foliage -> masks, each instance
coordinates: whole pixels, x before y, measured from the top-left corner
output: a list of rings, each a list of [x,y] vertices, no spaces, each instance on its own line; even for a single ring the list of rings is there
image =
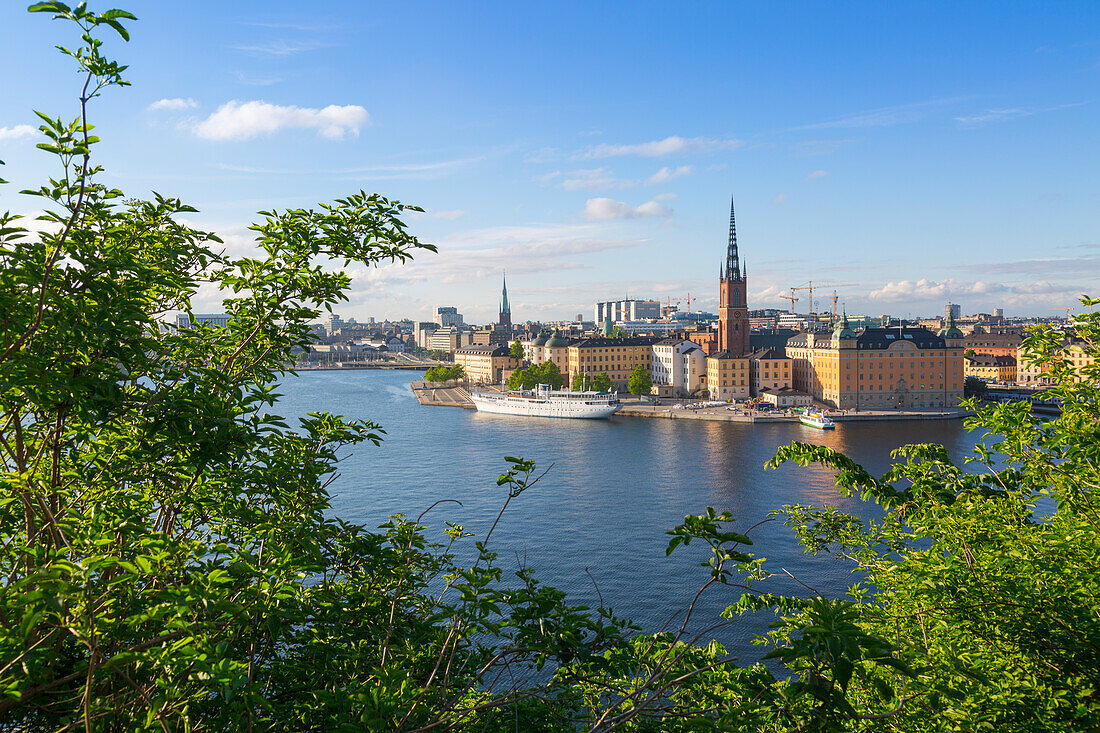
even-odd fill
[[[700,552],[703,581],[669,629],[645,634],[604,607],[575,606],[522,565],[507,579],[490,541],[507,509],[542,478],[530,460],[506,456],[500,512],[482,539],[449,522],[439,543],[428,540],[424,519],[443,499],[412,520],[397,514],[374,532],[332,518],[327,487],[347,446],[383,440],[379,425],[313,413],[292,425],[272,412],[294,351],[309,342],[309,323],[344,298],[350,280],[330,262],[379,264],[433,249],[408,235],[400,215],[415,208],[362,192],[316,208],[260,213],[256,256],[232,259],[216,252],[217,237],[177,221],[194,210],[171,197],[135,202],[97,182],[87,104],[109,86],[122,86],[125,67],[103,58],[97,32],[113,31],[126,40],[128,13],[45,2],[31,7],[78,24],[83,45],[69,53],[86,76],[78,118],[70,123],[43,115],[44,150],[58,157],[60,176],[34,191],[45,233],[31,235],[16,215],[0,214],[0,576],[0,726],[7,730],[298,730],[971,731],[1095,730],[1100,724],[1100,585],[1097,490],[1100,485],[1100,366],[1067,363],[1057,334],[1041,329],[1026,342],[1037,363],[1048,363],[1064,413],[1053,421],[1033,417],[1024,403],[982,408],[968,425],[991,433],[967,466],[952,466],[942,445],[906,446],[881,478],[824,446],[793,444],[771,462],[821,463],[835,472],[838,491],[880,503],[883,519],[866,523],[833,507],[787,506],[781,513],[809,552],[834,554],[866,576],[845,599],[779,597],[758,590],[772,573],[752,552],[752,530],[731,531],[732,514],[710,508],[670,530],[666,552]],[[739,666],[711,637],[746,614],[767,609],[777,614],[764,655],[774,666]],[[182,309],[204,284],[223,288],[229,325],[163,328],[161,317]],[[717,590],[741,595],[726,614],[689,633],[700,596]],[[1076,321],[1094,356],[1100,326],[1092,312]],[[557,367],[531,367],[543,382]]]
[[[602,372],[597,375],[593,382],[593,389],[600,392],[608,393],[612,391],[613,385],[609,375],[605,372]]]
[[[628,388],[631,394],[638,395],[647,395],[651,393],[652,389],[652,381],[648,371],[644,365],[637,365],[632,372],[628,384]]]
[[[510,356],[518,360],[523,360],[525,356],[523,347],[520,341],[516,338],[511,345],[510,350]]]
[[[855,711],[892,698],[895,710],[880,728],[895,731],[973,731],[1092,730],[1100,726],[1100,585],[1097,489],[1100,485],[1100,366],[1083,367],[1083,381],[1076,381],[1073,365],[1062,358],[1060,334],[1042,327],[1024,342],[1040,363],[1050,363],[1063,413],[1053,421],[1031,415],[1027,402],[985,406],[967,424],[990,434],[967,465],[954,466],[942,445],[912,445],[895,451],[896,464],[878,479],[838,453],[820,446],[797,444],[782,449],[774,462],[820,463],[837,471],[837,488],[847,495],[858,493],[879,503],[887,512],[881,521],[865,523],[832,507],[788,506],[782,512],[810,552],[834,554],[855,563],[877,594],[854,607],[849,621],[865,632],[892,640],[900,662],[915,673],[905,680],[880,675],[847,690],[847,702]],[[1087,353],[1098,354],[1100,327],[1095,311],[1076,318],[1077,330],[1088,341]],[[775,638],[794,640],[792,624],[779,626]],[[1083,304],[1094,307],[1099,301],[1085,298]]]
[[[428,351],[428,356],[433,359],[439,361],[449,361],[453,360],[453,354],[447,351],[436,349],[432,349]]]
[[[450,366],[440,366],[432,367],[426,370],[425,375],[426,380],[433,383],[444,382],[452,380],[461,380],[465,379],[465,369],[460,365],[455,364]]]
[[[575,377],[571,389],[575,392],[588,391],[593,389],[594,380],[585,373],[581,372]]]
[[[964,381],[964,396],[968,398],[977,396],[980,397],[986,393],[988,389],[988,384],[983,380],[975,376],[967,376]]]
[[[532,365],[523,369],[518,369],[513,372],[508,381],[508,389],[519,390],[532,390],[539,384],[548,384],[553,389],[560,389],[564,383],[564,378],[558,366],[551,361],[547,360],[542,365]]]

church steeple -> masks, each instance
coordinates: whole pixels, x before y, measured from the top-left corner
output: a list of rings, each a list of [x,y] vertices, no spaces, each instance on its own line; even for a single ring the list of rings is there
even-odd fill
[[[510,304],[508,299],[506,283],[506,273],[502,277],[502,294],[498,322],[498,328],[510,329],[512,325],[510,310]]]
[[[740,266],[736,232],[734,201],[733,195],[731,193],[731,199],[729,232],[726,264],[725,269],[725,277],[732,280],[739,281],[743,278]]]

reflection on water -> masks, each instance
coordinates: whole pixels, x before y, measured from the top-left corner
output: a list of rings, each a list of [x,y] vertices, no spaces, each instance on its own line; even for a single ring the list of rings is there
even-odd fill
[[[332,487],[336,515],[374,527],[396,512],[415,516],[439,498],[453,498],[463,503],[438,508],[424,520],[434,530],[448,518],[483,537],[506,496],[496,482],[505,455],[520,455],[552,470],[537,486],[514,501],[491,542],[506,570],[514,569],[517,555],[526,559],[544,582],[564,589],[581,602],[595,604],[597,597],[585,568],[597,582],[606,604],[652,630],[681,608],[705,579],[702,550],[694,545],[665,558],[666,530],[709,506],[733,512],[737,530],[749,528],[786,503],[833,504],[867,519],[879,515],[878,507],[837,495],[830,470],[789,465],[765,473],[763,466],[779,446],[798,440],[829,446],[847,454],[877,475],[887,470],[890,451],[908,442],[942,443],[959,463],[976,442],[959,421],[839,424],[833,432],[795,424],[749,424],[666,419],[558,420],[482,414],[454,408],[419,406],[408,387],[416,372],[364,371],[305,372],[283,384],[280,411],[289,418],[310,411],[326,411],[379,423],[388,431],[382,446],[353,446]],[[849,568],[832,559],[807,557],[780,520],[756,528],[752,552],[767,558],[770,569],[786,568],[826,595],[840,595],[854,580]],[[747,653],[747,640],[762,630],[762,620],[736,626],[722,637],[728,645]],[[726,591],[706,596],[696,611],[701,620],[712,619],[739,594]],[[793,587],[777,585],[768,590],[793,592]]]

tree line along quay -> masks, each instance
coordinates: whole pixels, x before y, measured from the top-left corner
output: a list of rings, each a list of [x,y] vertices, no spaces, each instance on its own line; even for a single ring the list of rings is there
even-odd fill
[[[754,527],[769,517],[743,517],[705,505],[665,532],[666,553],[698,559],[698,576],[683,592],[682,611],[664,628],[643,629],[602,606],[580,607],[525,566],[511,572],[493,531],[542,487],[539,457],[501,456],[496,522],[481,536],[446,520],[450,497],[367,528],[332,517],[329,484],[349,450],[370,451],[388,437],[379,424],[311,413],[292,425],[274,413],[277,383],[314,341],[310,324],[345,298],[351,279],[330,263],[402,263],[435,249],[409,234],[403,219],[419,208],[361,191],[317,206],[264,212],[253,226],[259,255],[229,255],[216,235],[187,225],[194,208],[165,194],[133,199],[103,183],[93,120],[127,85],[127,66],[105,54],[141,30],[132,13],[49,1],[29,7],[52,25],[77,72],[75,119],[39,114],[42,155],[51,156],[59,172],[26,195],[38,218],[0,213],[0,452],[4,475],[0,511],[0,730],[79,730],[834,731],[1095,730],[1100,723],[1100,615],[1098,605],[1099,366],[1067,360],[1063,334],[1039,327],[1025,341],[1064,407],[1055,419],[1035,417],[1024,402],[981,407],[967,425],[988,435],[967,467],[954,465],[941,445],[901,447],[889,471],[876,477],[839,452],[801,442],[782,447],[768,465],[797,477],[803,465],[829,469],[839,493],[878,503],[883,518],[869,523],[829,506],[792,505],[774,508],[808,552],[832,554],[864,574],[845,598],[820,597],[807,577],[798,596],[770,593],[769,579],[786,575],[753,544]],[[751,344],[738,266],[721,274],[730,302],[716,353],[743,360]],[[775,619],[755,659],[733,659],[711,635],[758,612]],[[204,286],[224,291],[225,323],[182,329],[164,325]],[[698,597],[720,587],[742,592],[722,616],[689,633]],[[1095,357],[1100,328],[1093,298],[1072,321],[1083,353]],[[611,379],[640,367],[608,350],[579,372]],[[608,543],[616,542],[614,517],[608,517]]]

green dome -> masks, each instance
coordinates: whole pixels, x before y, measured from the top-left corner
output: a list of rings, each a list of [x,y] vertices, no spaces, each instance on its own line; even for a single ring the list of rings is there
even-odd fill
[[[542,347],[546,345],[548,339],[546,335],[540,332],[532,342],[532,347]]]
[[[855,334],[850,327],[850,325],[845,312],[841,320],[837,324],[834,329],[833,334],[833,339],[847,339],[854,338]]]
[[[964,334],[956,327],[953,315],[954,314],[949,312],[945,326],[938,333],[939,336],[945,339],[951,339],[960,340],[965,338]]]
[[[559,332],[555,330],[551,338],[544,343],[547,348],[556,348],[565,347],[569,344],[568,340],[561,336]]]

